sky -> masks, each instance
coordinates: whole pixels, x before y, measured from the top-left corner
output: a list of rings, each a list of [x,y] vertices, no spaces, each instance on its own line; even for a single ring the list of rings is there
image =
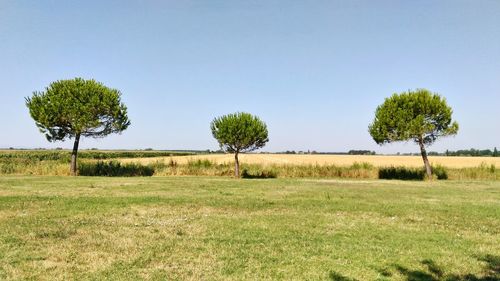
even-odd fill
[[[127,106],[132,125],[121,134],[99,139],[82,139],[81,148],[122,149],[219,149],[211,134],[209,124],[216,116],[241,111],[259,116],[268,126],[270,140],[263,150],[271,152],[289,150],[344,151],[352,149],[369,149],[379,153],[418,152],[418,146],[411,142],[379,146],[371,139],[367,127],[373,120],[376,107],[392,94],[418,88],[426,88],[445,97],[453,110],[453,118],[461,125],[457,136],[440,139],[428,149],[434,151],[500,147],[500,0],[383,1],[233,1],[205,0],[165,1],[100,1],[0,0],[0,147],[33,148],[72,148],[72,141],[49,143],[38,130],[25,105],[25,99],[35,91],[42,91],[53,81],[78,77],[97,80],[122,92],[122,100]]]

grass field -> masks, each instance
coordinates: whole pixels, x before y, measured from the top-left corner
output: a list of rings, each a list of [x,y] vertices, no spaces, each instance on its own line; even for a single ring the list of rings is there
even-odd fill
[[[500,184],[496,182],[451,181],[431,182],[317,180],[307,179],[238,180],[211,177],[156,177],[150,178],[48,177],[0,176],[0,280],[65,280],[69,279],[84,280],[301,280],[500,280]]]
[[[368,163],[377,167],[397,166],[414,167],[423,167],[422,157],[418,156],[396,156],[374,155],[308,155],[272,154],[240,154],[240,161],[248,164],[271,165],[275,164],[282,165],[327,165],[350,166],[356,163]],[[439,165],[451,168],[460,168],[477,167],[483,164],[488,166],[493,165],[500,169],[500,157],[458,157],[430,156],[429,158],[432,165]],[[123,162],[135,162],[143,164],[147,164],[157,162],[168,162],[172,160],[180,164],[184,164],[190,161],[203,160],[207,160],[221,164],[234,162],[234,156],[230,154],[212,154],[208,155],[181,156],[167,157],[135,158],[126,158],[119,160]]]

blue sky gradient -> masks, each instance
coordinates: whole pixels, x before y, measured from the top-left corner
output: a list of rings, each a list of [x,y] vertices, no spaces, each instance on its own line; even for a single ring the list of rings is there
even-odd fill
[[[500,0],[467,1],[140,1],[0,1],[0,147],[71,147],[71,142],[50,143],[39,133],[24,104],[24,97],[44,88],[52,81],[77,77],[93,78],[122,91],[132,124],[125,133],[97,140],[83,139],[82,148],[141,149],[151,147],[157,149],[217,149],[217,144],[210,134],[209,123],[215,116],[238,111],[244,111],[259,115],[268,125],[271,139],[264,151],[300,150],[345,151],[352,149],[371,149],[380,153],[419,152],[414,143],[377,146],[366,131],[377,106],[393,93],[416,88],[427,88],[446,97],[461,127],[458,136],[437,141],[429,150],[500,147]]]

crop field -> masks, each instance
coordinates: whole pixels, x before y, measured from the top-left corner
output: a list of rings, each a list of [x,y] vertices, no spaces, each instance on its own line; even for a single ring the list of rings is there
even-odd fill
[[[500,280],[500,186],[498,182],[431,182],[319,180],[303,179],[239,180],[216,177],[169,177],[135,178],[2,176],[0,183],[0,280],[104,280],[378,280]]]
[[[338,178],[365,179],[394,179],[423,180],[425,176],[421,156],[365,156],[331,155],[292,155],[270,154],[242,154],[239,159],[242,164],[242,176],[254,178]],[[79,155],[79,174],[89,176],[220,176],[231,177],[234,173],[234,163],[233,156],[229,154],[193,154],[197,152],[136,151],[82,151]],[[0,175],[69,175],[70,151],[0,151]],[[437,179],[464,180],[500,180],[500,157],[430,157]]]
[[[399,166],[412,167],[421,167],[423,164],[421,156],[396,156],[374,155],[312,155],[308,154],[301,155],[279,154],[241,154],[240,159],[242,163],[265,165],[327,165],[350,166],[356,163],[368,163],[377,167]],[[165,162],[174,161],[181,165],[191,161],[206,160],[221,164],[234,163],[234,156],[230,154],[211,154],[201,155],[164,157],[136,158],[124,158],[119,161],[128,163],[133,162],[144,164],[159,162]],[[430,162],[434,165],[439,165],[451,168],[460,168],[477,167],[481,165],[493,165],[500,168],[500,157],[459,157],[429,156]]]

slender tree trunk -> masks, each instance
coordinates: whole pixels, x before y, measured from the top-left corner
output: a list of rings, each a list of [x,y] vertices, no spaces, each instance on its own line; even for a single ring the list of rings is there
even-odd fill
[[[427,154],[424,143],[422,138],[419,138],[418,142],[420,147],[421,153],[425,167],[426,171],[426,173],[429,179],[432,179],[432,172],[430,164],[428,159]]]
[[[73,148],[71,156],[71,163],[70,172],[72,176],[76,176],[77,174],[77,156],[80,138],[80,134],[76,134]]]
[[[238,156],[239,152],[237,152],[239,151],[235,152],[235,178],[239,178],[240,177],[239,170],[239,161]]]

